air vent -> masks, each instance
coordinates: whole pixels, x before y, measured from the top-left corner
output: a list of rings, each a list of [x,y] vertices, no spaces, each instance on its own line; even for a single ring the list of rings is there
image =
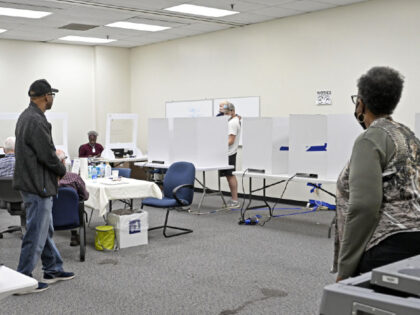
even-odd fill
[[[92,25],[82,24],[73,23],[69,24],[59,27],[59,29],[75,30],[78,31],[84,31],[92,29],[98,27],[98,25]]]

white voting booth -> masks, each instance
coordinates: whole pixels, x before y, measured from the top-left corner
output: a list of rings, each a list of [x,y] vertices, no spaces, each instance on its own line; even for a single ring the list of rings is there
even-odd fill
[[[162,162],[166,164],[170,163],[171,158],[171,154],[170,149],[171,148],[172,126],[170,126],[171,119],[159,118],[150,118],[148,121],[148,160],[151,162]]]
[[[149,119],[148,159],[150,162],[157,161],[164,162],[164,164],[169,165],[177,161],[187,161],[201,167],[227,165],[227,119],[222,117],[217,118],[213,117],[201,117],[199,118],[181,118],[159,119]]]
[[[107,113],[106,133],[105,148],[102,157],[112,159],[115,157],[111,149],[123,149],[132,150],[134,155],[138,157],[143,155],[141,151],[137,146],[138,122],[138,114],[120,113]]]
[[[339,114],[335,115],[290,115],[289,142],[289,176],[298,173],[307,173],[316,174],[321,178],[329,178],[336,179],[350,157],[352,148],[355,140],[362,130],[354,118],[351,114]]]
[[[288,167],[289,129],[289,121],[288,117],[280,117],[278,118],[244,118],[243,137],[242,164],[243,169],[249,169],[264,170],[265,173],[276,174],[288,174]]]

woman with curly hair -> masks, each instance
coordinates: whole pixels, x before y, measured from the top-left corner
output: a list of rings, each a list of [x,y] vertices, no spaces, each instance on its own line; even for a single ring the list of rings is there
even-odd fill
[[[374,67],[358,79],[358,94],[351,97],[355,107],[355,117],[365,131],[355,140],[350,161],[340,174],[337,184],[338,249],[336,247],[338,272],[337,281],[370,271],[374,268],[420,254],[420,142],[409,128],[393,120],[391,116],[401,97],[404,80],[400,73],[388,67]]]

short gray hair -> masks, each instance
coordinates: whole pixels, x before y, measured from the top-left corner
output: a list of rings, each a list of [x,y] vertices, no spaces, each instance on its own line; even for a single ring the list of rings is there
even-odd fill
[[[5,153],[10,151],[14,151],[15,147],[15,142],[16,138],[12,136],[11,136],[7,138],[4,143],[4,149]]]
[[[226,102],[224,106],[224,109],[227,111],[233,111],[235,110],[235,106],[231,103],[230,102]]]
[[[96,137],[98,136],[98,133],[96,131],[92,130],[88,132],[88,136],[91,136],[92,135]]]
[[[65,152],[59,149],[57,151],[56,149],[56,154],[60,161],[64,161],[62,160],[66,159],[66,157]]]

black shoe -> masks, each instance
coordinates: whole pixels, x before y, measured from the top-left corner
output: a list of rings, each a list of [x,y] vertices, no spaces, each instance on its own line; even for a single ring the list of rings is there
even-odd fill
[[[19,293],[15,293],[14,295],[24,295],[32,293],[37,293],[42,292],[48,289],[49,287],[47,283],[42,282],[38,282],[38,287],[34,289],[27,291]]]
[[[50,284],[54,283],[58,281],[74,279],[75,275],[73,272],[66,272],[62,271],[54,274],[48,274],[44,273],[44,277],[43,279],[46,283]]]

